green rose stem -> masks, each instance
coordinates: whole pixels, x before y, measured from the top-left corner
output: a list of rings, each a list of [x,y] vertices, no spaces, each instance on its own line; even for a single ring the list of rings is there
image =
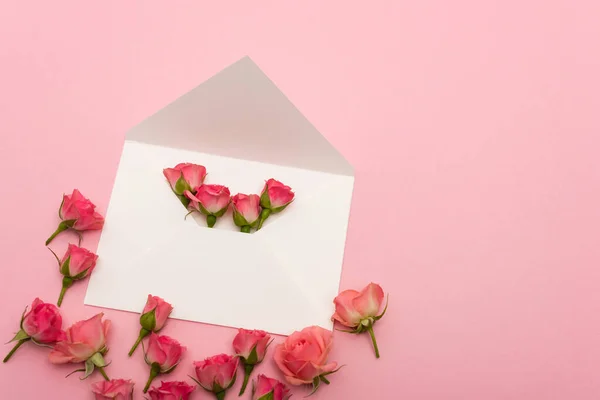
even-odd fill
[[[213,215],[207,215],[206,218],[207,222],[207,226],[211,228],[214,227],[215,224],[217,220],[217,217]]]
[[[159,375],[160,371],[160,365],[157,363],[153,363],[151,366],[151,370],[150,375],[145,387],[144,388],[143,393],[147,393],[153,380]]]
[[[110,379],[107,375],[103,368],[104,367],[97,367],[99,371],[106,381],[110,381]]]
[[[28,338],[26,338],[19,340],[16,344],[3,360],[3,363],[6,363],[12,356],[20,346],[31,339],[29,336]]]
[[[131,357],[143,339],[144,338],[151,333],[150,331],[144,328],[141,328],[138,338],[135,343],[131,349],[128,354]]]
[[[246,388],[249,381],[250,376],[254,368],[254,365],[248,364],[244,364],[245,373],[243,383],[239,393],[239,397],[240,396],[244,393]]]
[[[261,212],[258,225],[257,228],[257,230],[261,229],[262,226],[265,220],[270,216],[272,210],[264,208]]]
[[[380,355],[377,343],[372,324],[369,324],[369,326],[367,328],[368,331],[372,341],[375,352],[376,358],[380,358]]]
[[[70,220],[66,221],[62,221],[58,226],[58,227],[54,233],[46,240],[45,245],[48,246],[55,237],[62,232],[72,227],[75,220]]]
[[[246,233],[250,233],[251,231],[251,226],[249,225],[245,225],[240,228],[240,231]]]
[[[68,288],[72,286],[74,282],[75,281],[71,278],[67,276],[66,275],[63,279],[62,287],[57,304],[60,307],[62,303],[65,294]]]

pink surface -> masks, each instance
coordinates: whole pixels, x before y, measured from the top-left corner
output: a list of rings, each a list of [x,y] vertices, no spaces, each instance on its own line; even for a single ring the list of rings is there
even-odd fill
[[[202,5],[198,2],[80,2],[4,2],[0,16],[0,155],[2,224],[0,228],[1,337],[10,339],[23,309],[36,296],[55,302],[61,281],[52,256],[42,243],[56,226],[61,193],[78,186],[105,213],[126,129],[243,55],[249,54],[356,168],[356,184],[341,288],[359,288],[373,279],[392,294],[389,312],[376,328],[383,358],[374,360],[368,337],[336,333],[332,358],[346,365],[314,399],[386,399],[503,400],[560,399],[595,400],[600,398],[600,123],[600,49],[600,3],[596,1],[428,1],[328,2],[321,1],[285,2],[273,1]],[[63,378],[73,368],[48,365],[46,349],[24,345],[8,364],[0,366],[1,398],[91,399],[88,386],[99,377],[81,383],[76,376]],[[194,360],[231,349],[234,330],[172,320],[165,330],[191,349],[171,378],[186,379]],[[137,315],[106,310],[115,327],[109,342],[110,376],[133,378],[137,383],[136,400],[148,372],[140,353],[128,360],[125,356],[137,333]],[[82,305],[86,283],[78,283],[68,291],[63,308],[67,324],[101,311]],[[64,235],[51,246],[60,253],[74,236]],[[87,234],[84,244],[95,250],[99,234]],[[258,370],[279,376],[269,361]],[[209,395],[197,392],[194,399],[210,399]],[[298,399],[307,392],[295,390]]]

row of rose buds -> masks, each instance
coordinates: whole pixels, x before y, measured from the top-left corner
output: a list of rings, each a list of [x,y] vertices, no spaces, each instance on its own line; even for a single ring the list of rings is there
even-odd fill
[[[267,180],[260,196],[255,194],[248,195],[239,193],[232,197],[229,188],[221,185],[211,184],[204,184],[206,170],[205,166],[189,163],[181,163],[172,168],[163,169],[163,173],[170,185],[172,190],[189,212],[198,212],[206,216],[207,227],[213,227],[219,217],[223,217],[231,203],[233,211],[233,220],[236,226],[243,232],[249,233],[253,228],[260,229],[265,221],[271,214],[283,211],[294,199],[294,193],[290,187],[274,179]]]

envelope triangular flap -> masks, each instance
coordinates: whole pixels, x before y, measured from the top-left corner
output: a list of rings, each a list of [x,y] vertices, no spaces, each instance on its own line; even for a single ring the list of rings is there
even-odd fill
[[[351,176],[353,175],[353,168],[298,110],[249,57],[245,57],[222,71],[148,118],[128,132],[127,140],[206,153],[235,158]]]

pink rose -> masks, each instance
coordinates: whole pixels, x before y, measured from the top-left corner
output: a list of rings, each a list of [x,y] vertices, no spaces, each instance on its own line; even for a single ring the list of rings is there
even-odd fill
[[[249,233],[251,228],[257,225],[261,212],[260,201],[260,197],[255,194],[247,195],[239,193],[232,198],[233,212],[233,218],[235,225],[241,227],[242,232]]]
[[[106,345],[106,341],[110,325],[110,320],[102,321],[103,313],[100,313],[87,320],[77,322],[66,330],[66,338],[55,345],[49,356],[49,361],[54,364],[77,363],[82,362],[86,362],[86,373],[84,378],[90,375],[96,366],[107,381],[109,380],[104,372],[103,368],[107,365],[102,356],[108,351]]]
[[[17,341],[17,343],[3,361],[7,362],[18,348],[24,343],[31,340],[36,344],[50,344],[62,340],[66,337],[62,329],[62,318],[57,307],[52,304],[45,303],[37,297],[33,302],[29,311],[26,310],[21,319],[19,331],[11,341]]]
[[[336,371],[337,363],[327,361],[328,355],[331,349],[333,337],[331,332],[318,326],[312,326],[306,328],[299,332],[295,332],[286,339],[284,343],[278,345],[275,351],[274,358],[277,365],[283,373],[287,382],[293,385],[312,384],[315,391],[317,389],[321,381],[328,383],[326,376]]]
[[[194,365],[197,379],[196,382],[204,389],[215,394],[218,399],[224,399],[226,390],[230,388],[235,382],[238,363],[238,358],[224,354],[220,354],[201,361],[194,362]]]
[[[57,304],[60,307],[67,289],[72,286],[75,281],[83,279],[89,275],[95,267],[98,256],[86,249],[77,246],[73,244],[69,244],[68,249],[61,260],[59,260],[55,253],[52,252],[58,261],[60,273],[63,275],[62,288]]]
[[[160,336],[154,333],[151,333],[148,341],[148,346],[145,350],[145,358],[146,362],[151,368],[150,376],[144,389],[145,394],[147,392],[153,379],[160,374],[165,374],[171,372],[179,363],[186,349],[176,340],[164,335]]]
[[[168,181],[173,191],[178,195],[184,195],[185,190],[196,191],[203,183],[206,176],[206,169],[204,166],[190,163],[181,163],[172,168],[167,168],[162,171]]]
[[[222,216],[226,212],[231,200],[229,189],[226,186],[210,184],[212,185],[203,185],[198,188],[196,193],[194,195],[190,190],[185,191],[185,196],[191,201],[190,206],[192,210],[200,212],[207,216],[207,225],[212,228],[216,222],[217,218]]]
[[[289,389],[285,385],[279,381],[275,379],[269,378],[262,374],[258,376],[256,385],[253,393],[252,400],[288,400],[291,396]]]
[[[143,338],[152,332],[157,332],[161,330],[166,322],[166,321],[173,309],[172,306],[161,298],[157,296],[148,295],[147,302],[142,312],[140,319],[141,329],[137,340],[129,352],[129,356],[131,356]]]
[[[261,228],[265,220],[269,217],[271,213],[277,213],[285,209],[294,199],[294,192],[292,192],[291,188],[276,180],[271,178],[266,183],[261,194],[260,200],[260,204],[263,209],[262,210],[257,230]]]
[[[102,229],[104,223],[104,219],[100,214],[95,211],[95,205],[81,194],[76,188],[71,195],[63,195],[63,201],[59,211],[59,216],[62,221],[55,232],[50,236],[46,242],[46,246],[60,233],[68,229],[78,232],[89,230],[97,230]]]
[[[133,400],[133,393],[134,383],[130,380],[118,379],[114,379],[109,381],[102,381],[92,384],[92,391],[94,394],[96,400],[114,399],[115,400]]]
[[[382,318],[386,310],[379,314],[384,298],[384,293],[381,287],[375,283],[370,283],[360,292],[353,290],[346,290],[342,292],[334,299],[335,309],[332,319],[347,327],[355,328],[354,333],[369,332],[378,359],[380,355],[373,329],[375,322]]]
[[[194,387],[182,381],[174,381],[172,382],[161,382],[161,386],[158,388],[153,387],[148,393],[151,400],[187,400],[190,398],[190,394],[194,391]]]
[[[240,357],[245,370],[244,382],[241,388],[239,395],[243,394],[255,365],[256,365],[263,361],[271,336],[262,330],[248,330],[240,328],[233,341],[233,347],[236,355]]]

